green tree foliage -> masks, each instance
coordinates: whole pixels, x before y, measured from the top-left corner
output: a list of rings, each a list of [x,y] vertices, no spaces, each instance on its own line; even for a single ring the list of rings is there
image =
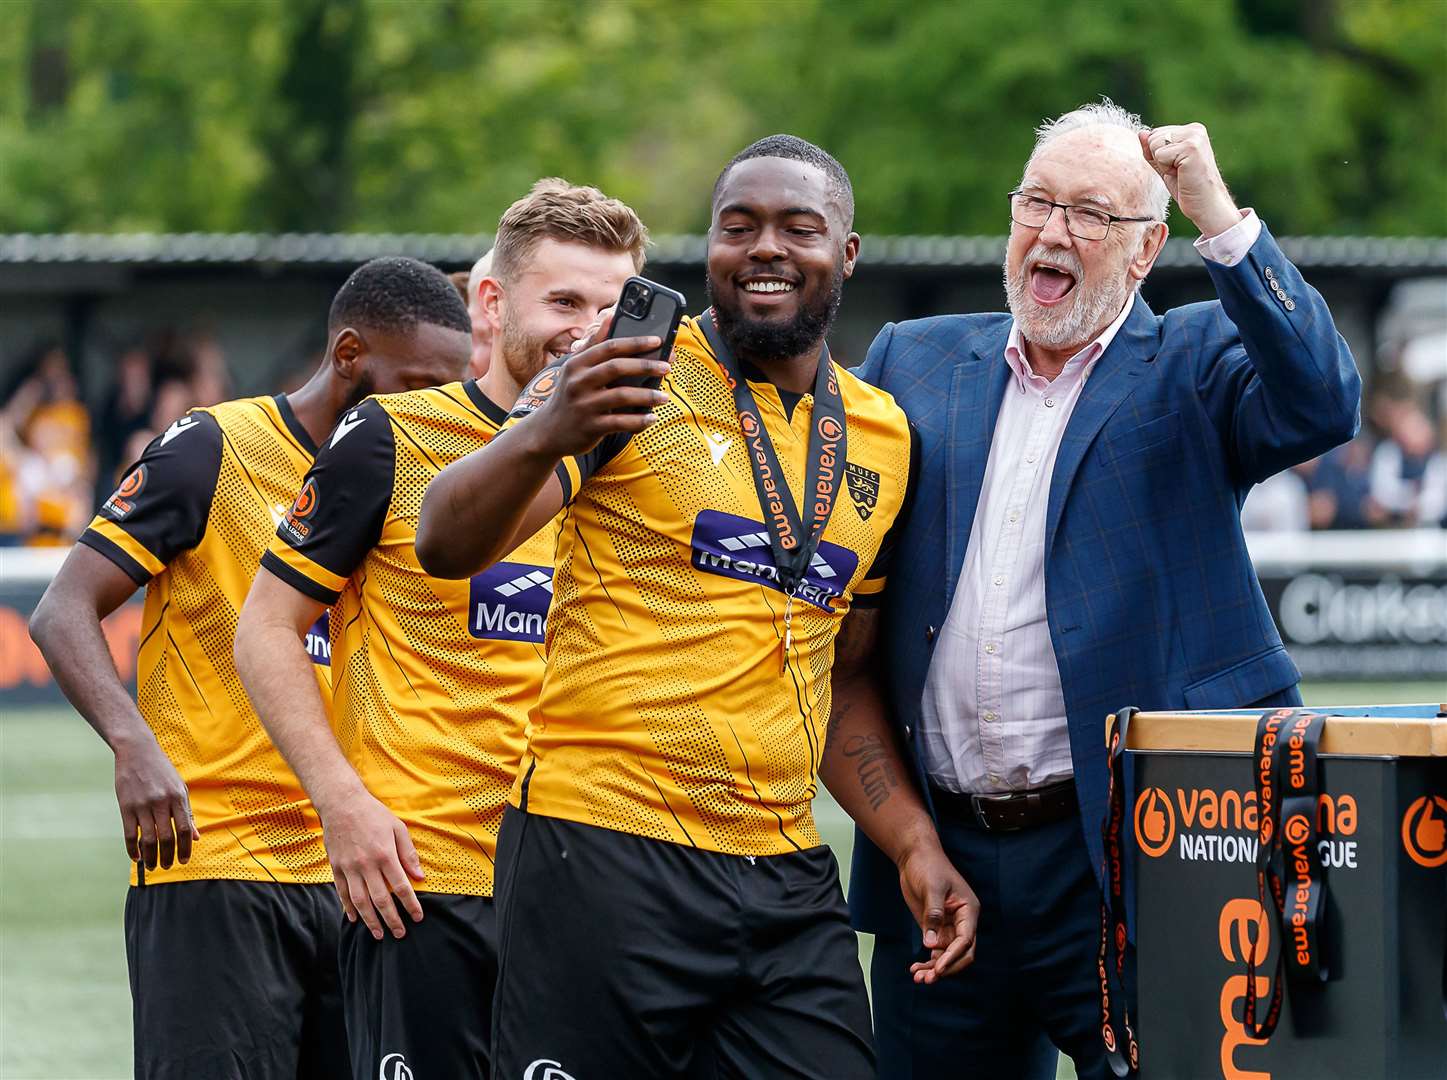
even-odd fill
[[[707,221],[706,194],[721,163],[752,138],[786,129],[823,143],[852,169],[862,231],[899,234],[1004,232],[1005,204],[1041,119],[1106,94],[1157,123],[1205,122],[1240,203],[1257,207],[1279,233],[1447,235],[1447,0],[1064,0],[880,3],[863,0],[418,0],[289,0],[285,3],[8,0],[0,43],[0,231],[489,231],[501,210],[541,174],[592,182],[634,204],[657,232],[700,230]]]

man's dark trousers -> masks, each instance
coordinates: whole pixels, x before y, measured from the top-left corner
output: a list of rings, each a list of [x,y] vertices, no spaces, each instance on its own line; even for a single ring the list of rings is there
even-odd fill
[[[962,973],[929,986],[913,984],[907,967],[923,955],[917,937],[877,936],[871,974],[880,1080],[967,1080],[974,1077],[1054,1080],[1058,1047],[1074,1060],[1081,1080],[1109,1077],[1099,1033],[1099,993],[1094,977],[1101,898],[1082,837],[1080,816],[1012,832],[988,832],[941,814],[937,824],[944,849],[979,896],[981,907],[975,962]]]

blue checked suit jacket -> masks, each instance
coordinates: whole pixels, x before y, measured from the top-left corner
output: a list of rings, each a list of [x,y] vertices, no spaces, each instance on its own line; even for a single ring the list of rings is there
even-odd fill
[[[1127,704],[1149,709],[1236,707],[1264,700],[1299,704],[1297,668],[1284,650],[1250,562],[1238,515],[1250,486],[1353,437],[1359,426],[1360,378],[1348,347],[1337,333],[1327,307],[1264,229],[1246,258],[1233,268],[1206,261],[1220,300],[1190,305],[1156,316],[1138,295],[1127,320],[1092,372],[1069,421],[1051,478],[1047,507],[1045,574],[1048,623],[1063,686],[1079,802],[1090,858],[1099,873],[1107,789],[1104,724],[1107,714]],[[928,796],[916,740],[925,678],[964,558],[1008,371],[1004,353],[1011,318],[1004,314],[942,316],[885,326],[856,374],[893,394],[918,430],[922,455],[912,510],[898,541],[884,607],[881,643],[887,700],[917,783]],[[861,834],[856,835],[849,902],[858,929],[907,934],[914,925],[901,901],[896,868]]]

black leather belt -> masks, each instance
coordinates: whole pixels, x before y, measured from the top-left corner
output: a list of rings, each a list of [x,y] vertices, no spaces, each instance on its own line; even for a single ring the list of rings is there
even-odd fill
[[[941,816],[982,830],[1001,832],[1017,831],[1060,821],[1078,813],[1075,782],[1069,778],[1031,791],[996,795],[974,795],[951,792],[932,785],[931,794],[936,813]]]

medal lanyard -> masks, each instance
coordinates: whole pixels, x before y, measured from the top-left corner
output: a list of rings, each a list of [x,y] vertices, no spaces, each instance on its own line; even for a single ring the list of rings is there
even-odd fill
[[[822,346],[815,382],[813,421],[809,435],[804,497],[807,520],[803,519],[789,490],[773,444],[760,415],[756,400],[736,361],[716,327],[711,309],[697,320],[732,391],[752,473],[771,547],[778,580],[786,597],[784,636],[782,640],[781,676],[786,669],[792,641],[791,623],[793,598],[805,577],[833,509],[847,443],[846,420],[836,375],[826,345]]]

